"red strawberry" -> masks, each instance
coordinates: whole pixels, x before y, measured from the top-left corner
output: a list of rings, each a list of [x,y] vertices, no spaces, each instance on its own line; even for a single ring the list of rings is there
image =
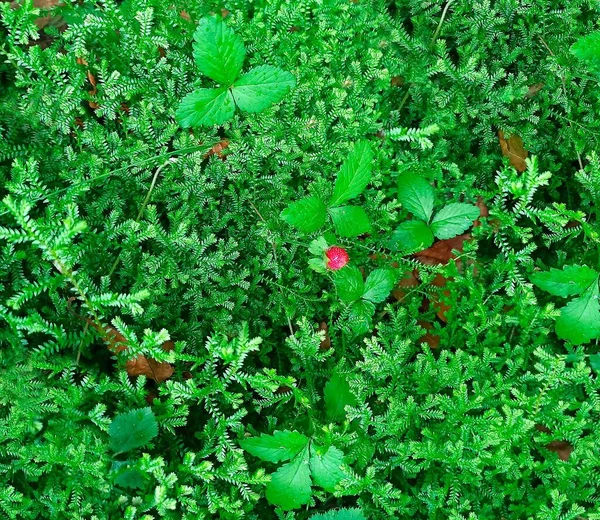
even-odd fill
[[[342,268],[347,264],[349,260],[349,256],[345,249],[337,246],[333,246],[326,250],[325,254],[328,260],[326,265],[328,269],[334,270],[338,270]]]

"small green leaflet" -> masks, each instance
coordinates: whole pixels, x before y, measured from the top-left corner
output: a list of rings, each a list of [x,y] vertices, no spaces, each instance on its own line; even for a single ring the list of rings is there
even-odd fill
[[[321,228],[325,223],[327,215],[325,204],[315,196],[311,196],[299,200],[290,204],[281,214],[281,218],[291,225],[304,232],[308,233],[313,232]]]
[[[428,222],[432,215],[435,197],[434,191],[432,186],[420,176],[410,173],[404,173],[398,179],[398,197],[404,208],[416,217],[424,222]]]
[[[600,354],[590,354],[589,356],[591,368],[598,374],[600,374]]]
[[[155,417],[151,409],[147,407],[116,415],[110,425],[108,431],[110,438],[110,447],[117,454],[129,451],[146,445],[153,438],[158,434],[158,429]]]
[[[352,393],[345,376],[335,373],[324,387],[324,400],[328,419],[335,421],[345,419],[345,406],[356,406],[357,402],[355,397]]]
[[[213,17],[202,18],[194,34],[193,56],[200,71],[220,84],[220,88],[208,89],[201,88],[185,96],[176,112],[176,119],[183,128],[203,126],[219,125],[232,118],[237,105],[243,111],[253,113],[262,111],[283,98],[296,84],[294,76],[290,73],[268,65],[256,67],[239,77],[245,57],[245,48],[240,37],[220,19]]]
[[[361,141],[356,143],[353,150],[344,162],[341,167],[335,183],[334,190],[329,205],[331,207],[338,206],[359,195],[365,188],[371,179],[371,173],[373,154],[370,145],[368,141]]]
[[[480,211],[478,207],[470,204],[458,203],[452,203],[441,209],[435,216],[431,224],[431,229],[435,236],[440,239],[448,239],[459,235],[471,226],[475,220],[479,217]]]
[[[586,266],[572,265],[563,266],[563,270],[554,269],[550,269],[550,271],[533,273],[530,278],[531,282],[541,289],[555,296],[567,297],[580,294],[590,287],[598,278],[598,273],[592,269]]]
[[[596,31],[580,38],[570,47],[570,52],[579,59],[585,62],[592,72],[600,72],[600,31]]]
[[[354,206],[342,206],[340,207],[330,208],[328,211],[332,219],[335,229],[339,236],[344,237],[354,237],[370,231],[371,227],[365,211],[362,207]]]
[[[362,298],[375,303],[383,302],[389,295],[395,284],[395,277],[394,272],[390,269],[377,269],[370,273],[365,282],[365,289]]]
[[[372,327],[372,319],[375,312],[375,306],[371,301],[361,300],[353,302],[350,308],[349,319],[350,326],[355,334],[363,334],[368,332]]]
[[[269,502],[280,507],[285,510],[291,510],[300,507],[309,502],[311,495],[311,473],[309,463],[309,449],[308,445],[290,462],[280,467],[276,472],[271,475],[271,480],[266,487],[266,497]]]
[[[362,274],[356,266],[351,266],[349,265],[340,270],[335,272],[334,276],[334,280],[338,295],[342,301],[351,302],[360,299],[364,292],[364,283]]]
[[[559,317],[556,321],[555,328],[557,335],[562,339],[567,340],[576,345],[586,343],[600,336],[600,305],[598,301],[599,290],[597,281],[591,285],[580,297],[574,299],[561,309],[561,313]]]
[[[308,520],[365,520],[365,517],[360,509],[340,509],[338,510],[331,510],[325,513],[319,514],[313,516]]]
[[[113,474],[115,483],[120,486],[123,487],[135,489],[140,489],[144,487],[147,481],[147,476],[134,466],[133,461],[113,461],[111,472]]]
[[[392,251],[406,253],[410,253],[423,250],[428,248],[434,243],[434,236],[429,226],[422,221],[418,220],[407,220],[398,226],[390,238],[389,247]]]
[[[303,435],[297,432],[283,431],[277,431],[272,435],[268,435],[262,434],[261,436],[242,440],[240,444],[243,449],[255,456],[266,461],[275,463],[286,460],[289,460],[299,453],[308,444],[309,439]]]
[[[311,473],[314,483],[331,493],[335,491],[335,486],[343,479],[347,476],[341,468],[343,461],[344,454],[338,449],[333,446],[329,447],[327,451],[323,453],[323,449],[318,447],[313,444],[310,449],[310,465]]]

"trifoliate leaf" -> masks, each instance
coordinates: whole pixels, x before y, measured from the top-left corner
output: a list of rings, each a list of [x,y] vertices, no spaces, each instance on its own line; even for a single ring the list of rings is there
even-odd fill
[[[449,239],[459,235],[469,228],[478,217],[480,212],[479,208],[471,204],[457,203],[453,203],[446,206],[436,214],[431,224],[431,229],[435,236],[440,239]]]
[[[275,463],[280,461],[289,460],[299,453],[308,443],[309,439],[305,436],[297,432],[283,431],[277,431],[272,435],[267,435],[263,434],[259,437],[245,439],[240,441],[240,444],[243,449],[262,460]]]
[[[371,227],[365,211],[362,207],[350,206],[342,206],[340,207],[330,208],[329,211],[337,234],[342,237],[354,237],[370,231]]]
[[[586,63],[586,64],[592,72],[600,72],[600,31],[596,31],[578,39],[570,48],[570,52],[579,59]]]
[[[231,88],[231,92],[238,107],[242,110],[251,113],[261,112],[273,104],[279,102],[295,86],[296,82],[294,76],[289,72],[267,65],[263,65],[252,69],[241,77]]]
[[[115,453],[123,453],[145,445],[158,434],[158,429],[156,419],[151,409],[147,406],[146,408],[135,410],[117,415],[109,426],[110,446]]]
[[[285,510],[291,510],[300,507],[309,502],[311,495],[311,473],[309,463],[309,449],[307,445],[291,462],[280,467],[276,472],[271,475],[271,480],[266,487],[266,497],[269,502],[280,507]]]
[[[430,247],[434,241],[434,236],[429,226],[422,221],[418,220],[407,220],[398,226],[391,236],[389,244],[389,248],[393,251],[405,253],[410,253],[418,251],[422,251]]]
[[[534,273],[530,278],[531,282],[543,290],[548,292],[553,295],[557,296],[566,297],[580,294],[586,290],[592,283],[597,282],[598,273],[587,266],[568,265],[563,267],[563,270],[553,269],[549,269],[551,271]]]
[[[435,197],[433,188],[426,180],[419,176],[411,173],[404,173],[398,179],[398,196],[399,200],[405,209],[424,222],[428,222],[432,214]]]
[[[313,232],[321,228],[325,223],[327,214],[325,204],[315,196],[304,198],[292,203],[282,212],[281,217],[289,224],[304,232],[308,233]]]
[[[336,485],[343,479],[347,477],[346,473],[341,469],[344,453],[332,445],[327,451],[313,444],[310,448],[310,465],[311,473],[314,483],[329,492],[334,492]]]
[[[331,378],[325,386],[324,391],[324,398],[327,416],[329,420],[335,421],[344,419],[345,415],[345,406],[356,406],[357,402],[355,397],[352,393],[349,385],[345,377],[339,374],[334,373]]]
[[[337,206],[359,195],[365,188],[371,180],[372,163],[373,155],[369,141],[359,141],[354,147],[352,151],[341,167],[336,180],[333,193],[329,205],[330,207]]]
[[[176,113],[176,121],[184,128],[206,126],[219,125],[228,120],[234,115],[235,107],[231,95],[225,87],[218,89],[199,89],[189,94],[183,98]]]
[[[365,520],[364,515],[360,509],[341,509],[337,510],[331,510],[325,513],[314,515],[308,520]]]
[[[239,75],[245,58],[245,49],[241,38],[221,20],[212,16],[201,19],[194,34],[193,56],[198,67],[201,72],[226,87],[230,86]]]
[[[341,300],[347,302],[351,302],[360,299],[364,292],[364,283],[362,274],[358,268],[354,266],[347,266],[342,269],[334,273],[334,280],[338,295]]]
[[[394,273],[391,269],[376,269],[368,275],[365,284],[365,291],[362,296],[363,299],[375,303],[379,303],[385,300],[389,295],[395,284],[396,280]]]
[[[599,292],[597,283],[593,283],[581,296],[569,302],[566,306],[561,308],[561,313],[559,317],[556,321],[555,328],[557,335],[561,338],[567,340],[576,345],[586,343],[596,338],[600,337],[600,305],[598,301]]]

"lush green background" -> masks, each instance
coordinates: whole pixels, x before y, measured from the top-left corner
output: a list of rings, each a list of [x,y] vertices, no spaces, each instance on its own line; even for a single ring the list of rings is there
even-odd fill
[[[35,21],[41,14],[29,2],[18,9],[0,3],[0,194],[10,196],[0,210],[0,515],[16,519],[135,518],[304,519],[336,507],[360,507],[367,519],[598,519],[600,386],[592,364],[599,349],[595,342],[576,347],[558,338],[553,327],[563,300],[533,288],[529,279],[534,270],[576,264],[598,267],[597,199],[600,194],[600,163],[595,155],[600,127],[598,74],[568,51],[575,41],[598,28],[600,8],[596,2],[575,0],[396,1],[336,0],[190,2],[85,0],[56,7],[53,13],[61,17],[38,33]],[[367,333],[356,334],[346,305],[337,298],[332,280],[308,267],[310,237],[289,227],[279,216],[288,204],[308,194],[328,197],[341,164],[359,140],[369,140],[374,151],[372,181],[360,200],[373,226],[370,236],[338,241],[367,273],[390,262],[369,257],[386,249],[392,230],[409,215],[397,202],[397,176],[411,171],[435,186],[437,203],[485,201],[491,212],[465,247],[461,266],[421,267],[423,282],[400,302],[393,297],[377,306],[374,322]],[[292,72],[298,85],[279,104],[257,115],[237,112],[231,121],[214,128],[183,130],[174,118],[181,99],[197,87],[215,83],[198,72],[192,56],[192,37],[197,21],[212,12],[222,14],[246,44],[245,69],[265,63]],[[265,499],[265,486],[278,465],[262,461],[241,447],[243,438],[292,429],[344,453],[345,480],[333,491],[314,488],[310,506],[283,513]],[[163,384],[131,377],[115,363],[100,334],[77,314],[96,323],[113,324],[127,340],[131,351],[173,363],[174,375]],[[109,426],[116,415],[150,405],[159,429],[150,443],[120,455],[111,446]],[[518,174],[501,155],[497,132],[517,133],[537,162]],[[436,297],[435,271],[449,277],[447,324],[422,306],[424,293]],[[390,128],[423,128],[438,125],[431,149],[385,137]],[[332,379],[344,390],[345,410],[334,414],[322,391]],[[422,342],[421,319],[433,323],[440,342],[437,350]],[[393,253],[398,280],[418,262]],[[125,459],[135,470],[135,485],[115,475]],[[225,160],[205,152],[222,138],[229,141]],[[332,348],[322,350],[318,324],[327,322]],[[159,346],[170,337],[176,348],[169,358]],[[154,175],[160,167],[149,202],[138,219]],[[563,461],[551,443],[563,442]]]

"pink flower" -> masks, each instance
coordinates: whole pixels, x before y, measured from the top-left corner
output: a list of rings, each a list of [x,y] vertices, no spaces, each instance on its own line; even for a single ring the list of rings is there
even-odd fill
[[[333,246],[326,250],[325,254],[328,260],[326,264],[327,268],[334,271],[342,269],[349,261],[349,256],[345,249],[337,246]]]

